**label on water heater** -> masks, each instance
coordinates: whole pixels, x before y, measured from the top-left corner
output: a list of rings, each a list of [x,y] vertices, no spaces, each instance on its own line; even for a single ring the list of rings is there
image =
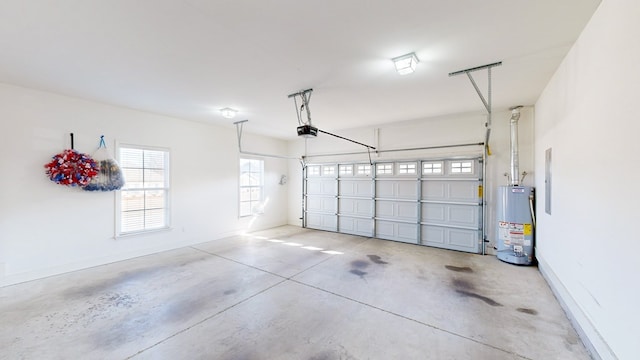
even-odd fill
[[[513,193],[524,193],[525,191],[525,189],[523,188],[512,188],[511,191]]]
[[[503,241],[504,245],[509,246],[509,245],[530,246],[532,242],[524,237],[531,235],[531,224],[514,223],[510,222],[503,221],[499,221],[498,234],[498,238]]]

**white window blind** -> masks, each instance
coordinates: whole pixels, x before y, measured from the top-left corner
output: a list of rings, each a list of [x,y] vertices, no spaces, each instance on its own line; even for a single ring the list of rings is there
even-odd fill
[[[122,145],[119,149],[119,162],[124,174],[126,183],[120,192],[119,202],[118,231],[121,235],[165,228],[169,228],[169,151],[162,149],[152,149]]]
[[[262,213],[263,195],[264,169],[264,160],[248,159],[240,159],[240,190],[239,213],[240,217],[253,215]]]

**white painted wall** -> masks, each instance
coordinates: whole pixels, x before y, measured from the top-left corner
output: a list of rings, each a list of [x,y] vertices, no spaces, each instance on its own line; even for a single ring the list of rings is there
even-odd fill
[[[334,132],[337,134],[384,150],[475,143],[484,142],[486,115],[481,111],[474,114],[462,114],[402,122]],[[498,186],[508,184],[508,179],[502,175],[510,170],[510,156],[509,144],[511,112],[506,110],[494,111],[490,144],[492,155],[487,158],[487,182],[485,192],[488,219],[487,238],[490,242],[487,245],[487,251],[492,254],[495,241],[495,194]],[[364,151],[364,147],[320,133],[317,138],[305,140],[301,138],[289,142],[289,154],[293,156],[326,154]],[[526,107],[521,110],[519,126],[520,156],[520,169],[529,173],[522,185],[533,185],[534,176],[533,165],[533,111],[531,107]],[[426,159],[435,157],[481,155],[483,150],[482,146],[452,148],[415,151],[382,153],[378,156],[372,153],[372,160]],[[301,177],[301,166],[292,160],[290,167],[292,182],[289,195],[289,224],[301,225],[301,194],[302,190]],[[307,158],[308,162],[313,162],[368,161],[368,154],[358,155]],[[313,124],[322,129],[321,119]],[[375,140],[374,129],[378,129],[379,139]],[[474,91],[470,82],[468,91]],[[478,100],[480,109],[483,104]]]
[[[0,84],[0,155],[0,281],[0,286],[215,239],[241,232],[286,224],[287,186],[278,185],[280,177],[288,171],[287,160],[265,159],[265,192],[269,202],[264,215],[256,218],[238,218],[238,149],[235,129],[209,125],[146,113],[35,90]],[[171,154],[171,205],[172,230],[114,239],[115,201],[116,192],[88,192],[75,188],[68,188],[51,182],[44,172],[44,165],[55,154],[70,146],[69,132],[75,133],[75,149],[89,154],[96,149],[100,135],[104,135],[112,152],[117,142],[170,148]],[[245,133],[244,140],[248,147],[254,146],[261,150],[284,155],[288,151],[286,142]]]
[[[640,153],[638,104],[640,97],[640,21],[640,2],[633,0],[604,0],[536,103],[535,130],[536,184],[540,195],[544,195],[544,151],[552,147],[552,215],[544,214],[544,202],[538,201],[538,226],[537,247],[541,270],[602,358],[636,359],[640,353],[640,289],[638,277],[640,273],[640,240],[637,229],[640,201],[638,159]]]

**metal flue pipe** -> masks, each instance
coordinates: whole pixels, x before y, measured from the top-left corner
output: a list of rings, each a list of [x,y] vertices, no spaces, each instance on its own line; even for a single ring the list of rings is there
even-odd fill
[[[518,121],[520,117],[520,108],[523,106],[518,106],[511,108],[510,131],[510,186],[516,186],[520,185],[519,160],[519,154],[518,150],[519,146],[518,141]]]

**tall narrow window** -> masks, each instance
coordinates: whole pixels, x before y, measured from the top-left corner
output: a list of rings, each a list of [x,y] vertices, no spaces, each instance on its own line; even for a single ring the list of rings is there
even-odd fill
[[[119,235],[155,230],[169,227],[169,151],[164,149],[138,147],[126,145],[119,147],[119,162],[127,182],[120,191],[118,205],[118,231]]]
[[[242,217],[262,213],[264,168],[264,160],[248,159],[240,159],[240,190],[239,215]]]

